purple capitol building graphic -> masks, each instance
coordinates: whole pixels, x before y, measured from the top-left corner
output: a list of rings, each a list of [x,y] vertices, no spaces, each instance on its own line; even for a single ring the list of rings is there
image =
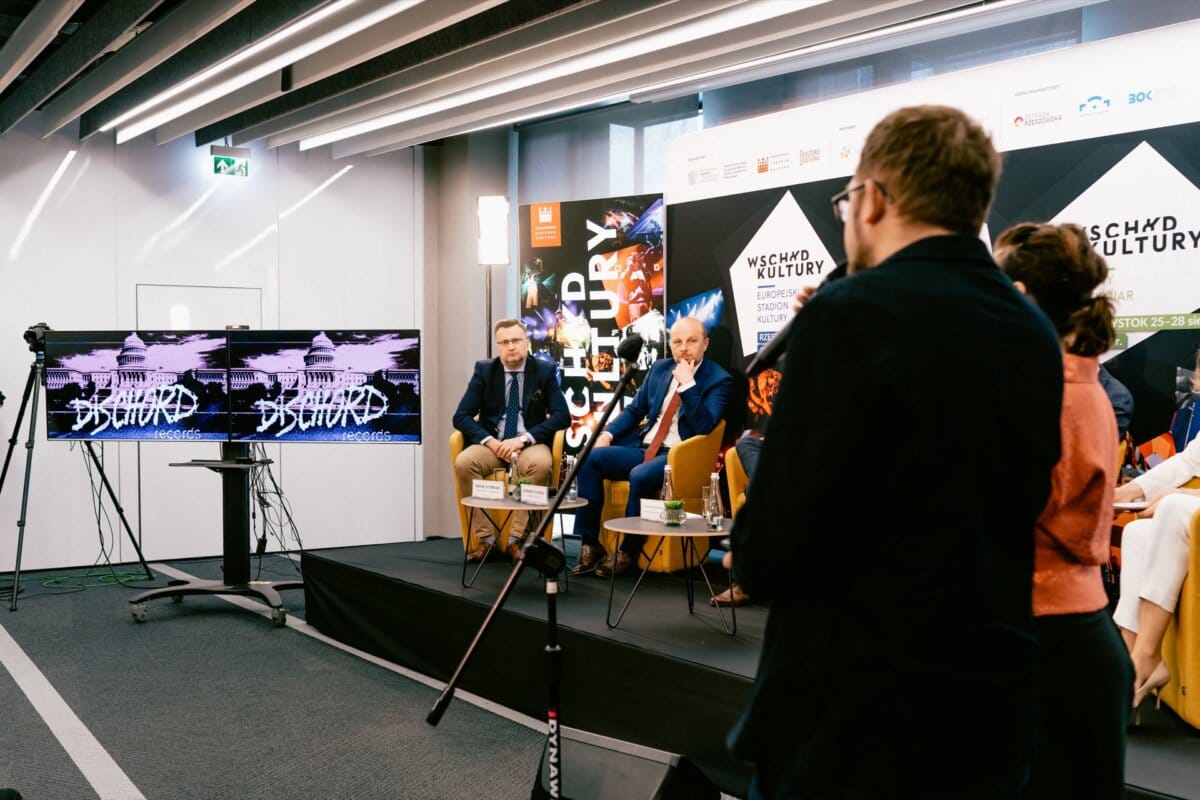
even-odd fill
[[[327,331],[316,332],[261,331],[231,334],[230,384],[234,419],[232,431],[233,439],[294,440],[410,441],[420,434],[407,431],[419,417],[420,373],[418,365],[419,341],[415,332]]]
[[[67,434],[62,428],[69,418],[69,432],[78,435],[108,437],[127,435],[134,431],[149,438],[217,438],[219,430],[206,433],[188,429],[203,427],[205,420],[192,418],[201,415],[204,394],[225,395],[227,388],[223,335],[215,333],[180,333],[140,334],[134,331],[118,345],[114,334],[66,334],[72,338],[57,342],[53,353],[47,354],[46,385],[50,415],[57,422],[55,433]]]
[[[347,365],[339,370],[336,364],[336,348],[327,334],[323,330],[313,338],[311,345],[303,357],[304,369],[269,371],[247,367],[235,367],[230,370],[230,385],[234,391],[245,390],[255,383],[270,388],[277,383],[283,390],[330,389],[346,389],[363,386],[369,382],[372,373],[354,369]],[[383,369],[383,378],[394,385],[408,385],[419,395],[420,375],[418,369]]]

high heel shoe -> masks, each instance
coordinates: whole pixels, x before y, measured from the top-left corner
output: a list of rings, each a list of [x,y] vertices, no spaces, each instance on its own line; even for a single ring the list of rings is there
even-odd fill
[[[1139,686],[1135,688],[1132,706],[1134,710],[1133,722],[1135,726],[1140,724],[1140,713],[1142,704],[1151,693],[1155,694],[1155,707],[1157,711],[1161,706],[1161,695],[1159,690],[1170,681],[1170,671],[1164,660],[1160,661],[1149,677]]]

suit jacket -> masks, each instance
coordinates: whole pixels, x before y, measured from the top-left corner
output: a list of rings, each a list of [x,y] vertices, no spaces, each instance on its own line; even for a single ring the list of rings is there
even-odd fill
[[[694,374],[695,385],[682,393],[677,416],[681,439],[710,433],[723,417],[733,381],[729,373],[712,361],[704,359]],[[612,435],[615,444],[633,446],[643,437],[659,416],[676,364],[675,359],[660,359],[654,363],[632,401],[605,428]]]
[[[904,775],[943,774],[943,765],[968,768],[980,757],[1005,765],[1032,746],[1032,681],[1037,649],[1031,604],[1035,523],[1049,495],[1051,472],[1059,456],[1059,420],[1063,383],[1061,350],[1052,326],[997,268],[982,242],[970,236],[934,236],[910,244],[877,266],[822,288],[797,316],[787,347],[786,366],[758,467],[732,532],[734,579],[755,599],[772,600],[757,679],[748,708],[730,739],[735,752],[759,763],[776,757],[795,765],[803,779],[838,769],[863,781],[887,781],[896,774],[870,767],[881,758],[898,758]],[[935,796],[894,787],[887,796]]]
[[[466,445],[478,444],[490,436],[500,438],[507,401],[505,394],[505,370],[500,358],[477,361],[469,384],[453,416],[454,428],[463,432]],[[569,411],[559,386],[554,364],[529,356],[525,360],[521,408],[525,428],[537,443],[550,445],[556,432],[570,425]]]

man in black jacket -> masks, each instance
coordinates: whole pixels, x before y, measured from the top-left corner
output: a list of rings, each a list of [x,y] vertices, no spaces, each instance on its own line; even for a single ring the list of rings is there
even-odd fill
[[[1058,458],[1062,377],[1059,344],[1050,323],[1002,276],[979,237],[999,172],[999,159],[982,127],[954,108],[926,106],[897,110],[879,123],[866,140],[857,172],[832,202],[842,224],[850,276],[819,291],[798,316],[789,340],[784,374],[759,465],[733,532],[733,577],[754,598],[772,601],[756,683],[747,710],[729,737],[733,752],[757,765],[751,797],[876,798],[1018,798],[1028,769],[1033,733],[1033,682],[1037,650],[1031,608],[1034,524],[1049,494],[1051,470]]]
[[[516,463],[518,477],[543,485],[547,483],[553,466],[550,446],[557,431],[566,428],[570,422],[569,411],[559,386],[555,364],[528,357],[528,339],[523,324],[518,319],[503,319],[494,325],[498,357],[477,362],[467,388],[454,414],[453,426],[463,433],[465,447],[456,460],[455,469],[463,498],[472,495],[472,480],[490,478],[495,469]],[[472,536],[475,546],[468,554],[468,561],[481,561],[489,552],[489,547],[494,541],[494,533],[484,514],[475,514]],[[515,558],[528,523],[528,512],[514,512],[507,548],[508,555]]]

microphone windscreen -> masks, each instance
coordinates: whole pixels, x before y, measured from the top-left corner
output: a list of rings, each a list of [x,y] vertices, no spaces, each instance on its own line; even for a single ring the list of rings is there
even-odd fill
[[[634,334],[625,338],[618,346],[617,353],[620,358],[625,361],[633,361],[637,359],[643,348],[643,339],[639,334]]]

